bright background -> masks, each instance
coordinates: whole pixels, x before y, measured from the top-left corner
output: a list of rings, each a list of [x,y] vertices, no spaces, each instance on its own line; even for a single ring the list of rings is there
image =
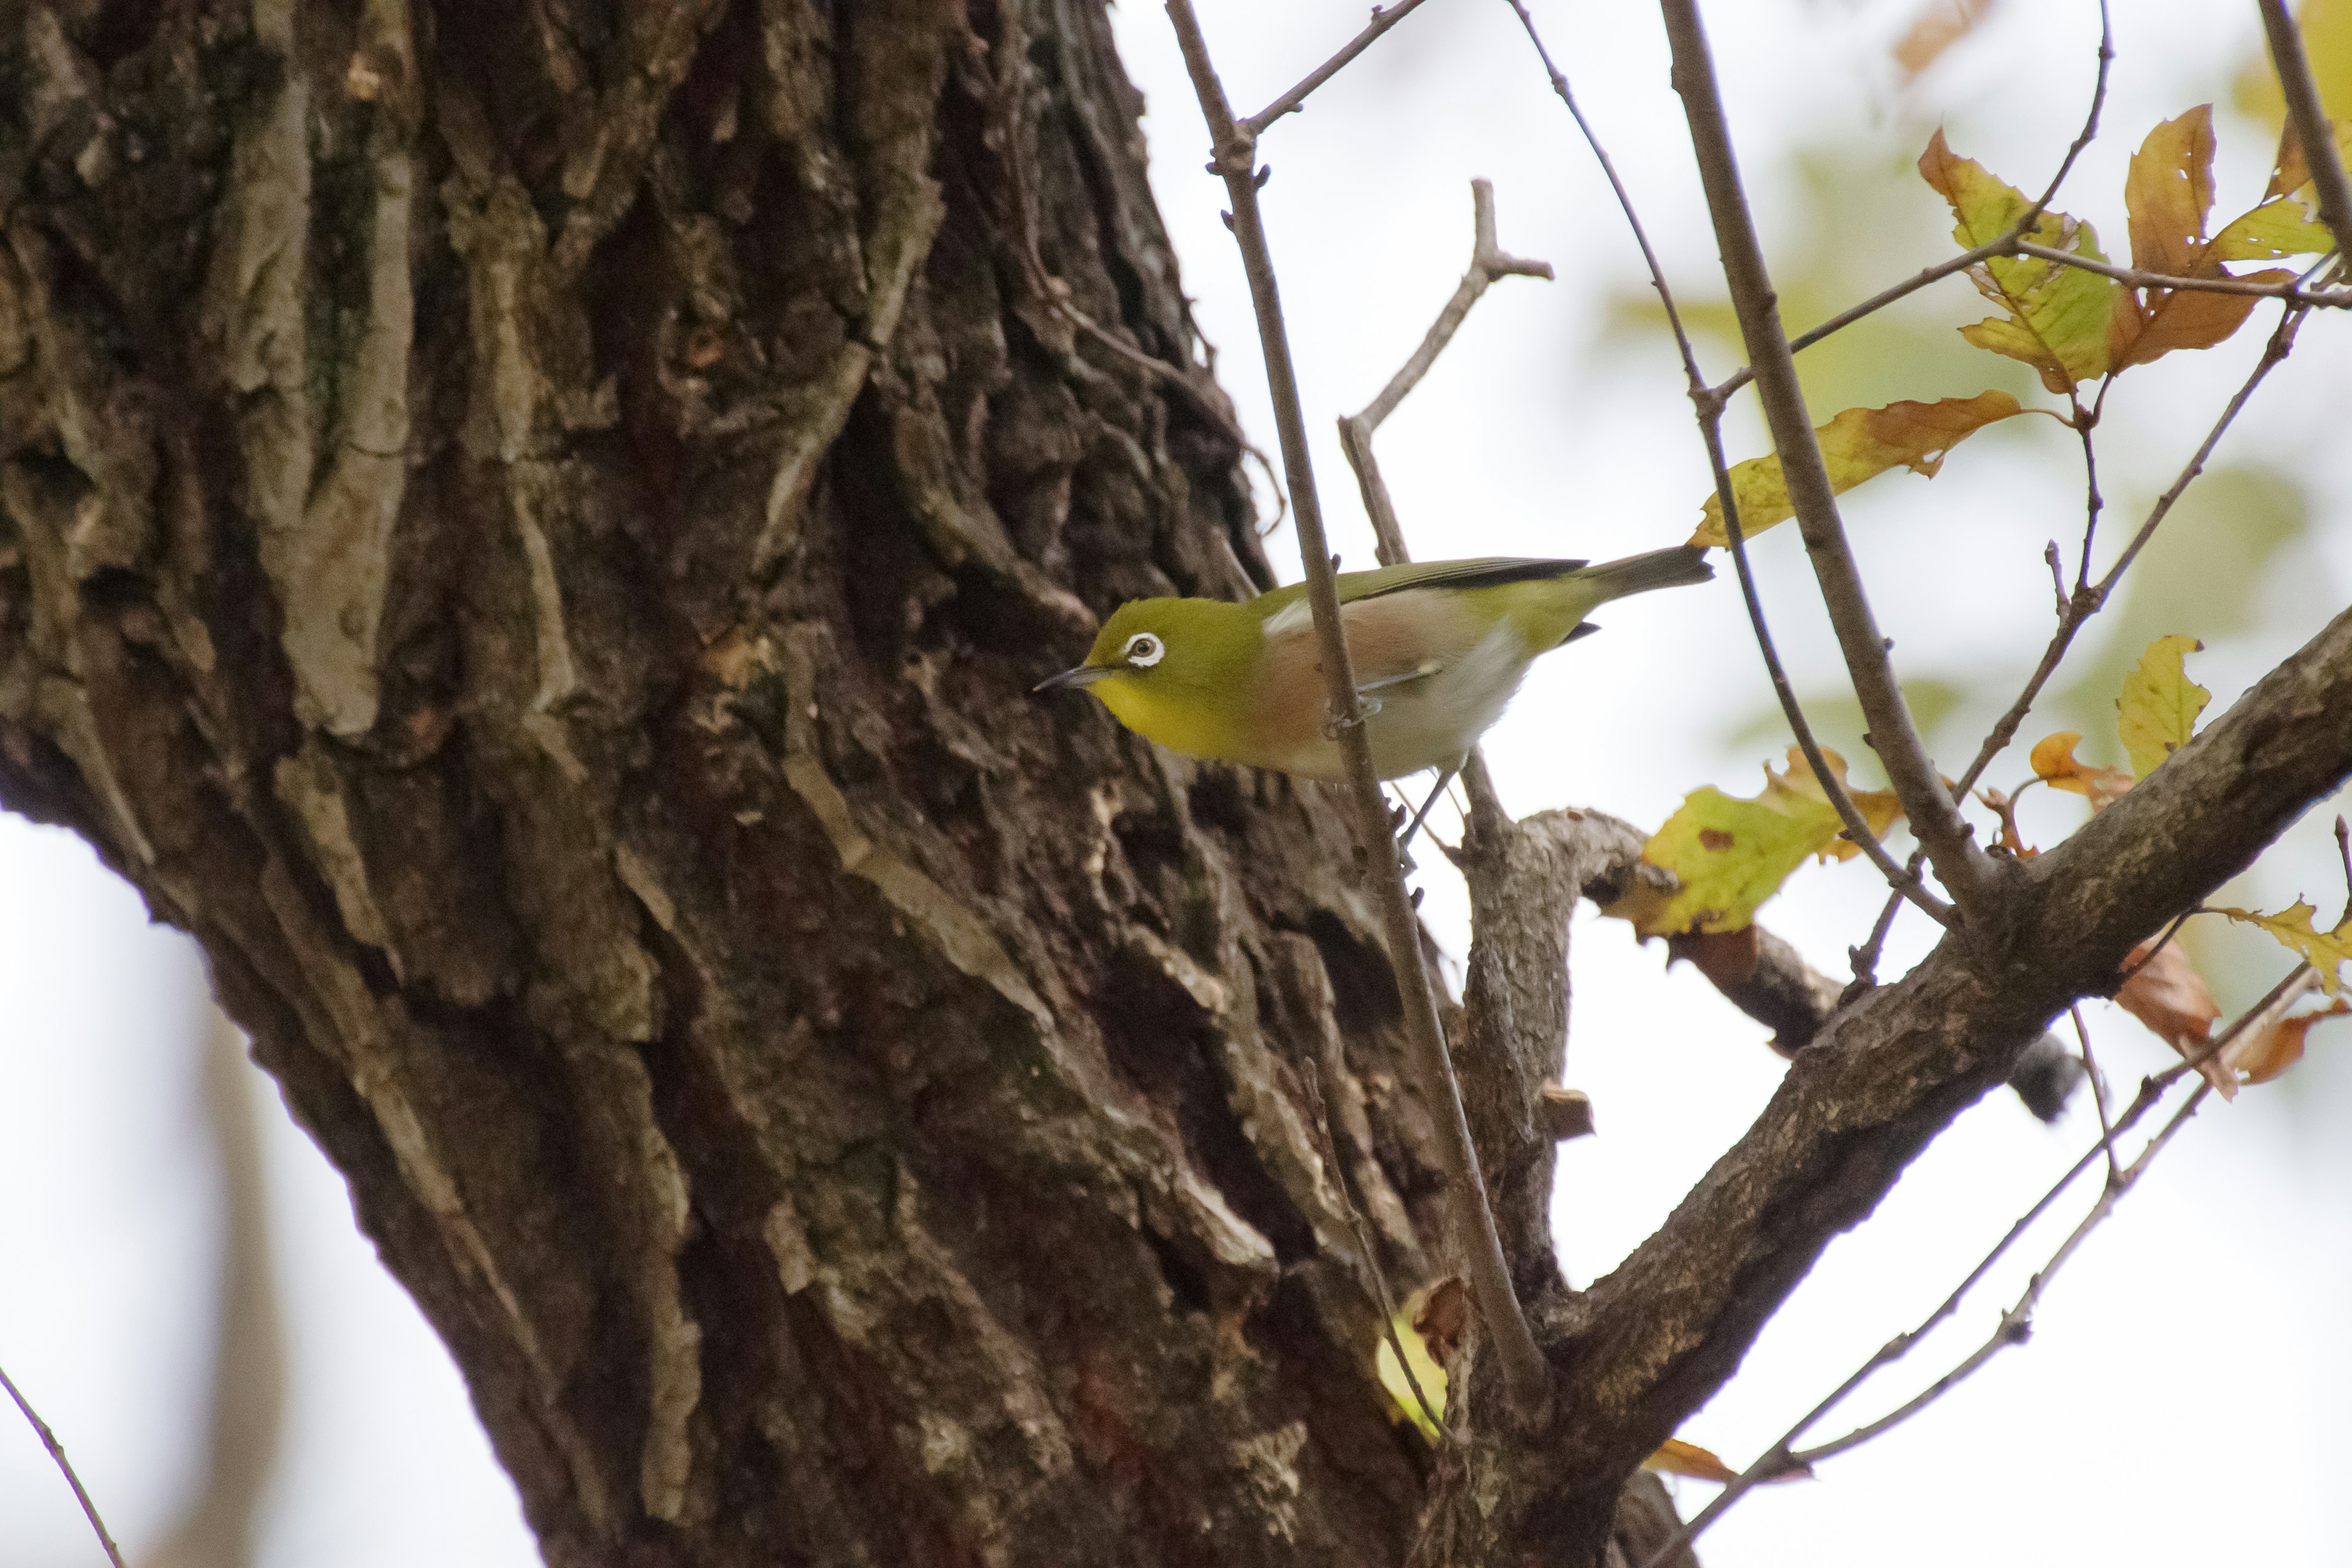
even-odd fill
[[[2352,1527],[2333,1500],[2352,1463],[2343,1301],[2352,1297],[2352,1024],[2322,1026],[2294,1073],[2201,1113],[2046,1297],[2030,1342],[1895,1434],[1742,1503],[1703,1543],[1709,1566],[2352,1561]],[[1470,177],[1495,180],[1505,248],[1555,263],[1558,281],[1503,280],[1378,442],[1415,553],[1618,555],[1681,540],[1708,486],[1677,370],[1620,216],[1504,4],[1434,0],[1266,138],[1267,209],[1335,546],[1357,565],[1372,554],[1330,421],[1367,402],[1413,346],[1468,259]],[[58,1430],[134,1561],[166,1534],[198,1477],[222,1204],[201,1098],[200,966],[75,840],[0,816],[0,1360]],[[2097,41],[2093,6],[2005,4],[1927,73],[1906,82],[1890,53],[1919,1],[1759,0],[1710,10],[1745,172],[1793,330],[1948,254],[1948,216],[1909,167],[1933,128],[2013,183],[2038,192],[2083,118]],[[526,1564],[534,1552],[446,1356],[353,1231],[341,1185],[254,1073],[289,1365],[289,1410],[259,1559],[269,1565]],[[2078,649],[2021,737],[2078,728],[2087,760],[2118,763],[2110,705],[2122,670],[2161,632],[2202,636],[2189,668],[2222,707],[2352,598],[2352,328],[2316,320]],[[2052,618],[2043,542],[2076,557],[2084,519],[2074,437],[2046,420],[2017,420],[1974,438],[1933,483],[1897,473],[1849,496],[1845,512],[1899,667],[1948,770],[1961,763],[2039,658]],[[1787,742],[1727,572],[1714,586],[1616,606],[1605,635],[1543,665],[1486,750],[1513,810],[1589,804],[1653,826],[1701,783],[1748,795]],[[1571,1278],[1585,1283],[1635,1246],[1762,1106],[1782,1070],[1752,1022],[1589,910],[1578,920],[1570,1081],[1593,1094],[1602,1134],[1565,1150],[1556,1218]],[[1742,1464],[1897,1330],[1918,1321],[2096,1132],[2086,1100],[2047,1129],[2000,1091],[1959,1120],[1856,1234],[1839,1241],[1686,1436]],[[1537,4],[1535,16],[1627,179],[1717,378],[1738,363],[1656,16],[1643,7]],[[2156,121],[2216,101],[2223,218],[2258,198],[2275,135],[2244,86],[2260,45],[2253,6],[2123,0],[2105,127],[2061,199],[2121,249],[2124,162]],[[1276,451],[1246,298],[1182,68],[1159,7],[1132,0],[1115,17],[1129,68],[1147,95],[1158,194],[1244,426]],[[2104,562],[2172,478],[2252,363],[2276,310],[2265,305],[2235,342],[2125,376],[2101,430]],[[1952,331],[1986,309],[1952,279],[1803,359],[1815,410],[2003,387],[2045,404],[2019,368],[1966,347]],[[1244,112],[1273,98],[1363,21],[1358,0],[1197,0],[1232,98]],[[1827,742],[1861,760],[1858,723],[1792,528],[1754,550],[1776,634]],[[96,1562],[95,1545],[30,1433],[0,1411],[0,1568]],[[1894,1405],[1977,1344],[2095,1192],[2085,1186],[1948,1327],[1853,1402],[1854,1420]],[[1763,919],[1832,973],[1878,905],[1864,866],[1804,869]],[[2311,815],[2228,899],[2275,909],[2302,893],[2331,914],[2344,895],[2326,823],[2342,800]],[[2268,939],[2198,921],[2183,939],[2233,1011],[2284,971]],[[2091,1004],[2093,1039],[2122,1097],[2169,1054],[2127,1017]],[[1459,885],[1432,870],[1427,910],[1453,952],[1467,945]],[[2034,791],[2026,829],[2048,844],[2077,820],[2078,803]],[[1927,925],[1906,915],[1881,972],[1891,977],[1927,949]],[[1736,458],[1762,449],[1760,421],[1744,398],[1728,424]],[[2025,773],[2021,745],[1990,776],[2011,786]],[[1293,575],[1297,542],[1286,528],[1269,548]]]

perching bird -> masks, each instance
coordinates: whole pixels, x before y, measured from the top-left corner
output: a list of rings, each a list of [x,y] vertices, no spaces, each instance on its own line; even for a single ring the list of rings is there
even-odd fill
[[[1597,628],[1583,619],[1597,605],[1625,595],[1711,579],[1703,549],[1684,545],[1591,567],[1580,561],[1492,559],[1405,564],[1339,575],[1338,590],[1375,773],[1383,780],[1436,768],[1441,789],[1480,735],[1498,719],[1536,658]],[[1040,683],[1037,691],[1084,687],[1130,729],[1177,752],[1328,780],[1343,772],[1305,585],[1293,584],[1245,603],[1169,596],[1129,602],[1105,623],[1086,662]]]

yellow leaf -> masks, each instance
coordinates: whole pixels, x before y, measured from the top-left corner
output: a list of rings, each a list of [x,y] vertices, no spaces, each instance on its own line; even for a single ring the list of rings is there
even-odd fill
[[[2217,910],[2233,920],[2260,926],[2316,969],[2324,990],[2333,996],[2340,986],[2339,967],[2352,959],[2352,915],[2326,932],[2315,930],[2313,923],[2314,908],[2307,900],[2300,900],[2281,914],[2270,915],[2227,907]]]
[[[2307,155],[2294,124],[2289,121],[2284,126],[2273,176],[2265,193],[2266,197],[2295,196],[2307,206],[2316,208],[2313,190],[2315,183]],[[2352,160],[2352,114],[2332,118],[2330,123],[2340,161]]]
[[[1815,430],[1833,489],[1842,492],[1898,465],[1931,478],[1939,470],[1944,455],[1973,431],[2021,412],[2017,399],[2001,391],[1988,391],[1971,398],[1948,398],[1930,404],[1905,400],[1876,408],[1847,408]],[[1793,514],[1778,455],[1745,460],[1732,468],[1731,478],[1744,538],[1750,539]],[[1728,548],[1719,496],[1709,496],[1704,506],[1705,521],[1688,542],[1696,545]]]
[[[1426,1396],[1429,1407],[1426,1411],[1401,1368],[1386,1334],[1382,1336],[1376,1352],[1376,1368],[1380,1382],[1399,1411],[1433,1444],[1441,1436],[1433,1419],[1444,1418],[1447,1386],[1447,1373],[1429,1353],[1428,1347],[1414,1324],[1415,1306],[1411,1302],[1395,1316],[1393,1325],[1423,1395]]]
[[[2118,735],[2132,763],[2135,776],[2144,778],[2192,736],[2196,720],[2210,700],[2210,692],[2187,679],[2182,663],[2185,653],[2203,649],[2201,642],[2185,635],[2161,637],[2147,647],[2137,667],[2126,677],[2118,700]]]
[[[2220,1005],[2176,940],[2157,947],[2158,937],[2137,946],[2121,967],[2130,973],[2116,993],[2116,1002],[2187,1058],[2193,1058],[2209,1046],[2211,1024],[2220,1016]],[[2215,1057],[2210,1057],[2200,1064],[2199,1071],[2226,1100],[2235,1098],[2237,1077]]]
[[[1865,791],[1853,788],[1847,783],[1847,763],[1834,749],[1822,748],[1824,763],[1870,826],[1874,838],[1881,838],[1905,814],[1899,796],[1891,791]],[[1830,806],[1828,794],[1805,761],[1801,748],[1792,745],[1787,750],[1788,774],[1778,774],[1767,765],[1768,785],[1762,799],[1771,801],[1785,794]],[[1822,862],[1847,860],[1862,853],[1861,847],[1844,837],[1834,837],[1818,852]]]
[[[2221,1062],[2248,1085],[2264,1083],[2281,1075],[2303,1057],[2308,1029],[2320,1021],[2352,1013],[2352,1001],[2340,996],[2320,1011],[2277,1019],[2266,1027],[2234,1039],[2221,1052]]]
[[[2213,261],[2263,260],[2323,252],[2332,247],[2332,239],[2324,225],[2316,221],[2299,197],[2280,193],[2224,226],[2210,243],[2206,253]],[[2352,120],[2343,122],[2347,153],[2352,156]]]
[[[2080,763],[2072,752],[2082,738],[2078,731],[2060,731],[2044,738],[2032,749],[2029,760],[2037,776],[2055,788],[2085,796],[2095,812],[2132,787],[2134,775],[2118,769],[2095,767]]]
[[[2308,0],[2297,8],[2298,24],[2325,110],[2335,118],[2352,116],[2352,0]],[[2269,55],[2257,40],[2245,71],[2233,89],[2233,101],[2244,111],[2274,126],[2284,119],[2284,100]]]
[[[1961,330],[1969,342],[2034,366],[2049,391],[2063,395],[2107,373],[2110,321],[2120,285],[2104,276],[2034,257],[1997,257],[1969,270],[1979,290],[2008,312]],[[1938,130],[1918,163],[1921,176],[1946,198],[1956,217],[1955,240],[1968,249],[2000,238],[2032,205],[2026,197],[1974,162],[1953,154]],[[2103,261],[2093,227],[2062,213],[2043,212],[2027,236],[2033,243]]]
[[[1642,858],[1674,874],[1680,885],[1669,899],[1640,900],[1640,909],[1611,908],[1631,919],[1639,936],[1737,931],[1749,923],[1755,911],[1806,858],[1827,848],[1843,826],[1832,807],[1768,770],[1767,788],[1755,799],[1735,798],[1709,786],[1693,792],[1647,844]]]

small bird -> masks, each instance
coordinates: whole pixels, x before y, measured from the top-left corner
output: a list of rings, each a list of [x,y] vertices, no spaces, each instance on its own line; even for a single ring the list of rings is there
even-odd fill
[[[1619,597],[1712,578],[1703,548],[1683,545],[1593,566],[1580,561],[1496,558],[1404,564],[1339,575],[1339,596],[1375,773],[1383,780],[1436,768],[1441,790],[1481,734],[1498,720],[1535,658],[1597,628],[1583,619],[1596,606]],[[1165,596],[1129,602],[1105,623],[1085,663],[1043,681],[1036,691],[1087,689],[1128,728],[1176,752],[1325,779],[1341,777],[1343,767],[1304,584],[1279,588],[1245,603]]]

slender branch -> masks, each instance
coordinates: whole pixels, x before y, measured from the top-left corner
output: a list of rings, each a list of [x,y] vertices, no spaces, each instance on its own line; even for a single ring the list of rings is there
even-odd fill
[[[2210,460],[2221,439],[2266,376],[2289,355],[2308,307],[2289,306],[2253,370],[2235,393],[2171,486],[2153,504],[2146,520],[2119,556],[2095,584],[2080,586],[2065,603],[2052,638],[2021,693],[1990,731],[1956,786],[1963,794],[1977,783],[1992,762],[2010,744],[2084,623],[2105,606],[2125,573]],[[1875,966],[1898,902],[1890,897],[1869,940],[1855,954],[1856,978]],[[1925,861],[1916,852],[1910,861],[1915,872]]]
[[[4,1389],[36,1432],[53,1462],[68,1482],[92,1529],[97,1535],[113,1568],[124,1568],[123,1558],[94,1503],[50,1427],[37,1414],[4,1370],[0,1370],[0,1389]]]
[[[1457,1242],[1467,1249],[1468,1281],[1487,1332],[1496,1345],[1510,1404],[1524,1419],[1538,1418],[1550,1404],[1550,1373],[1516,1298],[1442,1031],[1387,809],[1371,763],[1323,525],[1272,258],[1256,199],[1257,174],[1251,141],[1234,122],[1190,0],[1168,0],[1167,6],[1215,148],[1213,168],[1224,178],[1232,205],[1233,225],[1250,284],[1301,549],[1313,619],[1351,800],[1364,840],[1387,864],[1373,869],[1418,1087],[1428,1107],[1447,1174]]]
[[[1368,47],[1417,8],[1424,0],[1402,0],[1386,8],[1373,6],[1370,23],[1341,49],[1256,114],[1238,122],[1237,131],[1253,142],[1277,120],[1302,108],[1305,100],[1326,81],[1353,61]]]
[[[1452,1435],[1423,1387],[1408,1356],[1396,1326],[1398,1310],[1361,1211],[1349,1187],[1345,1167],[1339,1155],[1331,1111],[1322,1090],[1319,1072],[1311,1056],[1298,1061],[1321,1156],[1328,1161],[1353,1235],[1372,1283],[1381,1318],[1385,1341],[1424,1418],[1442,1444],[1452,1445]]]
[[[1906,1404],[1845,1436],[1790,1456],[1795,1464],[1808,1466],[1858,1447],[1918,1414],[1972,1374],[2003,1349],[2025,1340],[2033,1311],[2045,1289],[2089,1237],[2112,1214],[2117,1204],[2211,1092],[2210,1083],[2200,1083],[2123,1173],[2103,1190],[2098,1201],[2032,1280],[2014,1306],[2005,1312],[1992,1335],[1959,1364]]]
[[[2311,289],[2297,281],[2263,282],[2227,277],[2196,278],[2157,273],[2115,264],[2020,239],[2009,247],[2009,253],[2032,257],[2110,278],[2135,289],[2150,289],[2281,299],[2305,305],[2334,308],[2352,308],[2352,288],[2328,287]]]
[[[1469,267],[1413,353],[1362,412],[1339,419],[1339,443],[1353,469],[1377,540],[1379,559],[1384,566],[1410,560],[1392,502],[1370,449],[1373,433],[1423,378],[1491,283],[1504,276],[1527,276],[1550,280],[1555,274],[1549,262],[1519,258],[1502,251],[1496,240],[1492,184],[1483,178],[1471,181],[1474,202],[1474,254]]]
[[[2341,249],[2352,245],[2352,180],[2348,180],[2305,49],[2303,37],[2283,0],[2257,0],[2289,118],[2303,146],[2316,189],[2321,216]]]
[[[1791,351],[1800,352],[1931,283],[2002,254],[2039,222],[2084,151],[2095,138],[2107,90],[2115,50],[2107,0],[2100,0],[2101,34],[2094,90],[2084,121],[2042,195],[2005,235],[1987,244],[1924,269],[1909,279],[1885,289],[1791,341]],[[1752,371],[1745,366],[1713,390],[1721,397],[1727,398],[1752,379]]]
[[[1891,645],[1878,628],[1843,531],[1824,462],[1811,426],[1740,179],[1696,0],[1663,0],[1677,89],[1683,100],[1731,293],[1800,528],[1861,706],[1871,727],[1864,740],[1877,752],[1932,865],[1973,928],[1989,933],[1998,923],[1997,866],[1983,853],[1926,752],[1886,655]]]
[[[2106,1104],[2106,1087],[2104,1076],[2098,1067],[2078,1002],[2070,1004],[2068,1010],[2077,1037],[2085,1071],[2090,1080],[2092,1097],[2102,1131],[2101,1147],[2105,1152],[2108,1170],[2108,1184],[2111,1189],[2120,1182],[2121,1174],[2114,1146],[2115,1131]]]
[[[1693,343],[1628,191],[1596,132],[1579,107],[1567,79],[1551,58],[1523,0],[1509,0],[1545,69],[1554,91],[1567,108],[1612,187],[1658,292],[1675,338],[1723,510],[1744,604],[1769,677],[1799,747],[1844,826],[1845,834],[1886,878],[1898,897],[1910,898],[1941,923],[1950,924],[1950,908],[1926,889],[1914,868],[1907,871],[1891,858],[1828,764],[1777,652],[1748,563],[1719,427],[1724,404],[1709,391],[1698,365]]]

